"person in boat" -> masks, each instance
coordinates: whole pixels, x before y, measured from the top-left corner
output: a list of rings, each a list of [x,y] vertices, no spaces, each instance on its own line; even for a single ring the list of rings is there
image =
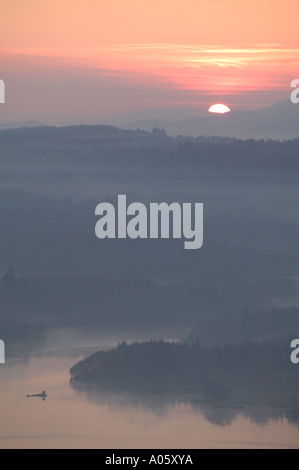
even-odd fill
[[[27,395],[27,397],[39,397],[43,399],[44,400],[47,396],[46,391],[42,391],[41,393],[37,394]]]

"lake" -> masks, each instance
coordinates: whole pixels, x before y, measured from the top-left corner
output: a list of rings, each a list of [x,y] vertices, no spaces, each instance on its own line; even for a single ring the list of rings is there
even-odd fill
[[[69,368],[83,357],[78,354],[59,351],[32,357],[25,362],[12,362],[0,365],[0,449],[67,448],[105,448],[109,449],[142,448],[174,448],[178,449],[209,448],[299,448],[299,422],[295,418],[287,417],[282,410],[253,406],[237,409],[205,405],[194,397],[146,395],[133,396],[129,394],[111,393],[91,393],[75,391],[69,383]],[[28,394],[39,393],[45,389],[48,395],[45,401],[38,397],[27,398]]]

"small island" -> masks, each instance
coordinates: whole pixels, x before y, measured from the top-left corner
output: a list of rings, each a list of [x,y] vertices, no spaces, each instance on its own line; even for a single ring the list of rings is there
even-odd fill
[[[129,344],[122,342],[117,347],[106,351],[99,351],[74,365],[70,370],[71,377],[70,382],[75,389],[96,389],[100,392],[110,390],[137,393],[185,394],[195,396],[200,400],[207,402],[220,402],[230,404],[255,404],[277,406],[299,410],[299,365],[293,364],[290,359],[291,351],[289,337],[272,340],[234,344],[228,344],[224,346],[202,346],[198,343],[182,343],[162,341],[148,341]]]

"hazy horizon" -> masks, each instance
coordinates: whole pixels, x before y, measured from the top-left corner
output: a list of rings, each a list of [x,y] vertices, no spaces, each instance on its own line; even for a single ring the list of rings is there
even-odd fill
[[[0,107],[0,122],[33,121],[45,121],[49,124],[93,123],[100,120],[106,123],[127,114],[158,107],[190,108],[204,112],[212,104],[222,102],[232,109],[250,110],[262,108],[288,98],[291,80],[295,79],[298,69],[298,46],[292,31],[296,26],[297,3],[293,0],[287,0],[283,9],[268,0],[241,3],[236,0],[224,4],[221,0],[208,4],[200,4],[192,0],[187,6],[170,0],[154,1],[146,7],[136,0],[113,4],[79,0],[64,2],[63,8],[58,0],[47,0],[38,6],[34,0],[20,0],[17,5],[11,2],[1,5],[2,27],[0,33],[0,78],[6,83],[6,104]]]

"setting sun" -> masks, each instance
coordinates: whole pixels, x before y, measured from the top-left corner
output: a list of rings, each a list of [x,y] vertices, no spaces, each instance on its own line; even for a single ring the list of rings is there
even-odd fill
[[[211,106],[210,107],[208,111],[212,113],[218,113],[223,114],[229,112],[230,112],[230,108],[227,106],[223,104],[215,104]]]

